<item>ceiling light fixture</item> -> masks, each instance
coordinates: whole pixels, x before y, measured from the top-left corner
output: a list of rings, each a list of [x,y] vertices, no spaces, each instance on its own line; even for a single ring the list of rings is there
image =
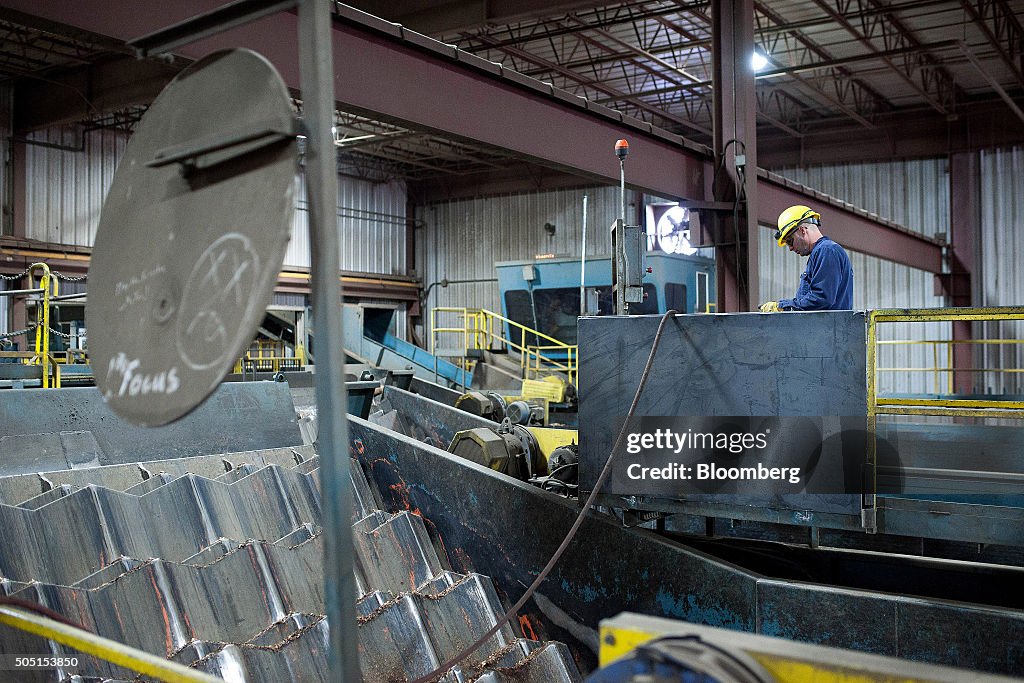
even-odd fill
[[[751,66],[754,72],[758,72],[768,65],[768,60],[766,56],[758,50],[756,49],[752,52],[751,62]]]

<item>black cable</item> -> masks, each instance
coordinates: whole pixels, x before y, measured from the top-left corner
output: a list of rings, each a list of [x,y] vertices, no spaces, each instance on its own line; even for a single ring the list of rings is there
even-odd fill
[[[737,184],[736,193],[733,204],[733,224],[735,255],[735,262],[737,285],[741,292],[745,290],[745,277],[743,273],[741,254],[742,249],[739,233],[739,205],[746,200],[746,173],[737,168],[736,172],[739,180]],[[733,137],[724,144],[712,180],[712,187],[716,184],[720,172],[724,169],[727,152],[730,145],[736,144],[738,153],[745,155],[745,143]],[[757,237],[748,235],[748,245],[750,240]]]
[[[663,650],[655,649],[659,643],[676,641],[691,642],[718,653],[743,670],[750,676],[750,680],[759,683],[772,683],[773,679],[767,679],[734,652],[706,640],[697,635],[673,635],[663,636],[636,647],[636,651],[652,659],[656,658],[663,662],[675,665],[685,670],[690,670],[702,674],[707,673],[706,668],[694,662],[689,662]],[[706,670],[697,670],[702,668]]]
[[[581,525],[601,488],[610,474],[612,463],[633,417],[641,395],[649,377],[650,372],[666,323],[677,311],[670,309],[661,318],[650,352],[626,418],[594,487],[569,531],[546,565],[521,598],[502,616],[498,619],[492,628],[461,652],[440,665],[437,669],[416,679],[411,683],[429,683],[437,679],[478,649],[481,645],[489,639],[507,622],[514,618],[543,582],[565,552]]]
[[[578,467],[579,462],[573,462],[575,463],[570,463],[562,465],[549,472],[548,476],[552,477],[558,472],[568,468],[574,467]]]

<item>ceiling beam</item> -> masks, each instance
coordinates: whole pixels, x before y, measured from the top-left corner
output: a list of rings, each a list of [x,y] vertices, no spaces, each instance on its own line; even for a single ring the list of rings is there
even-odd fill
[[[897,159],[942,157],[953,153],[1024,144],[1024,128],[1017,117],[1000,100],[990,99],[982,102],[961,102],[959,117],[953,122],[931,111],[903,112],[897,117],[882,117],[876,120],[877,127],[871,131],[851,124],[841,125],[828,124],[808,129],[802,145],[794,146],[791,139],[768,130],[758,133],[759,163],[765,168],[882,161]],[[1021,98],[1024,94],[1018,91],[1016,97]]]
[[[907,46],[916,47],[922,44],[895,14],[899,7],[882,6],[875,0],[854,0],[857,7],[869,6],[882,12],[881,20],[861,19],[859,28],[844,14],[850,10],[849,2],[843,2],[842,11],[833,5],[838,0],[814,0],[815,4],[866,48],[877,55],[892,48]],[[953,115],[958,94],[956,85],[951,75],[928,53],[907,52],[900,65],[890,57],[883,57],[882,61],[919,94],[938,112],[944,115]],[[879,49],[874,43],[875,38],[883,41],[883,48]]]
[[[942,248],[938,241],[880,219],[837,199],[784,179],[780,176],[760,171],[758,187],[758,223],[774,230],[778,215],[786,208],[795,204],[808,204],[822,214],[823,231],[848,249],[929,272],[939,274],[942,270]]]
[[[516,47],[500,47],[499,50],[511,56],[558,74],[565,78],[608,95],[613,101],[624,101],[628,98],[638,108],[662,119],[673,122],[710,137],[711,133],[710,129],[686,118],[675,115],[662,108],[656,107],[641,99],[631,97],[631,93],[626,93],[605,85],[595,79],[589,79],[585,76],[560,65]],[[598,42],[579,35],[580,40],[594,43]]]
[[[132,57],[119,56],[101,62],[47,75],[45,81],[28,77],[17,80],[14,90],[14,131],[19,134],[48,127],[87,120],[131,106],[149,104],[181,69],[183,65],[154,60],[137,60]]]
[[[1016,87],[1024,87],[1024,75],[1021,70],[1021,60],[1024,53],[1024,33],[1018,20],[1005,3],[991,0],[961,0],[961,5],[989,42],[1013,76]]]
[[[608,5],[607,0],[355,0],[346,3],[363,11],[399,23],[424,34],[439,34],[451,31],[460,31],[486,24],[507,24],[537,17],[545,17],[557,13],[591,9]]]
[[[615,184],[620,167],[612,150],[615,139],[628,137],[632,153],[626,169],[631,186],[662,197],[708,199],[713,166],[709,150],[635,119],[588,101],[391,24],[342,6],[333,24],[333,71],[341,109],[480,145],[501,148],[533,161],[581,176],[586,180]],[[127,41],[221,6],[217,0],[190,0],[154,4],[142,13],[130,0],[80,0],[71,6],[64,0],[5,0],[17,10],[33,12],[51,21],[69,22],[85,30],[112,33],[114,38]],[[296,49],[297,16],[282,12],[180,49],[181,55],[192,60],[217,49],[244,46],[257,50],[274,64],[290,87],[299,85],[299,60]],[[788,189],[796,203],[814,200],[818,196]],[[881,234],[897,230],[879,221],[874,224]],[[882,258],[901,258],[901,252],[892,252]]]
[[[826,73],[805,75],[795,72],[788,74],[796,83],[806,89],[814,99],[828,107],[836,109],[868,129],[874,126],[869,119],[874,112],[882,107],[891,108],[887,101],[841,66],[828,69]],[[787,49],[796,59],[812,55],[818,59],[831,59],[831,53],[799,31],[791,30],[763,37],[760,44],[769,58],[778,52],[779,44],[787,46],[798,43],[799,49]],[[755,2],[755,20],[762,16],[774,26],[784,29],[786,21],[763,3]]]

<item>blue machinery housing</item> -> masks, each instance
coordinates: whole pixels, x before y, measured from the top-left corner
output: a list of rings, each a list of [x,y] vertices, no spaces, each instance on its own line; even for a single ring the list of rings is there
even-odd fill
[[[502,314],[513,321],[571,345],[577,344],[576,319],[580,312],[580,259],[550,258],[496,263],[501,298]],[[645,257],[651,270],[644,280],[645,302],[631,306],[632,314],[657,314],[673,309],[683,313],[702,313],[716,310],[715,265],[713,259],[697,256],[674,255],[652,252]],[[587,260],[585,264],[585,289],[592,304],[596,297],[597,311],[588,305],[587,312],[593,315],[613,315],[611,258],[606,256]]]

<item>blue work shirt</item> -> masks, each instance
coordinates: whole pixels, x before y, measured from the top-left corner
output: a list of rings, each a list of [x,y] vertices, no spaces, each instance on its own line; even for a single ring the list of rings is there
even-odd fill
[[[853,293],[853,278],[852,267],[848,256],[842,246],[823,235],[815,244],[811,251],[795,297],[791,299],[779,299],[778,304],[782,310],[808,311],[821,310],[845,310],[852,309]]]

